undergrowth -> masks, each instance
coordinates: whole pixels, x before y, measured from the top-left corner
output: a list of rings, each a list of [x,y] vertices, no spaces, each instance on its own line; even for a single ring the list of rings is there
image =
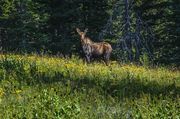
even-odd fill
[[[13,118],[34,119],[52,119],[50,118],[59,119],[70,119],[74,118],[81,119],[112,119],[110,118],[119,119],[117,118],[124,119],[156,119],[165,118],[180,119],[180,100],[179,96],[180,92],[180,72],[161,67],[154,68],[150,68],[143,66],[138,66],[131,64],[119,64],[112,61],[110,66],[106,66],[102,63],[95,62],[90,64],[87,64],[77,57],[67,58],[51,57],[45,56],[41,57],[34,55],[29,56],[13,55],[0,55],[0,118],[5,119]]]

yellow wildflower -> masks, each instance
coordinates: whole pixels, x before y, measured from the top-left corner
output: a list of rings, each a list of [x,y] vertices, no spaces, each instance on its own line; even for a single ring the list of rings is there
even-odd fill
[[[22,92],[23,91],[18,89],[14,92],[17,94]]]
[[[1,98],[4,94],[4,92],[2,88],[0,88],[0,96]]]

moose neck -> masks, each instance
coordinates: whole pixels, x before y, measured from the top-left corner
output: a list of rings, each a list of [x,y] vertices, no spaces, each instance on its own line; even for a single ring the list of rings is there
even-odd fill
[[[85,35],[83,35],[85,34],[81,35],[81,40],[85,39]]]
[[[88,37],[81,37],[82,42],[83,40],[82,44],[92,44],[93,43],[91,39]]]

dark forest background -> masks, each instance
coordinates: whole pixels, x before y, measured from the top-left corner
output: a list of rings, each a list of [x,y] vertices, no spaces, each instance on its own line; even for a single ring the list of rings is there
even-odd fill
[[[74,29],[78,27],[82,30],[89,28],[87,35],[97,42],[102,41],[99,36],[106,30],[102,38],[106,41],[112,44],[114,50],[113,53],[112,58],[117,59],[120,57],[125,57],[127,56],[116,52],[124,52],[121,47],[118,48],[119,37],[123,36],[123,32],[121,28],[125,22],[126,18],[125,13],[125,0],[55,0],[0,0],[0,51],[3,53],[7,52],[22,53],[42,53],[70,55],[75,54],[79,55],[81,52],[79,37]],[[138,17],[145,23],[145,29],[140,30],[145,34],[146,27],[151,30],[146,33],[150,33],[153,39],[149,38],[151,45],[147,48],[153,53],[153,62],[159,63],[180,65],[180,0],[139,0],[131,1],[129,0],[129,4],[131,3],[132,8],[130,12],[131,32],[135,27],[137,18],[135,13],[138,13]],[[145,52],[142,51],[141,57],[144,57]]]

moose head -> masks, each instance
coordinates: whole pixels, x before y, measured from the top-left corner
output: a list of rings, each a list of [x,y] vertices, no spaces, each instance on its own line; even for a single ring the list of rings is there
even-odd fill
[[[77,33],[80,35],[81,42],[85,42],[86,38],[86,34],[88,30],[87,27],[84,31],[83,33],[79,28],[76,28]]]

